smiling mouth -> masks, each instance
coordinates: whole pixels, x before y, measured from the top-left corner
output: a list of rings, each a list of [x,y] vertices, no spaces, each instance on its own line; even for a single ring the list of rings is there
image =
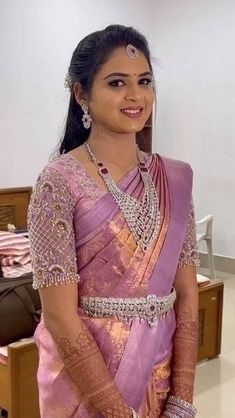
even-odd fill
[[[122,113],[126,116],[133,118],[137,118],[141,116],[143,112],[143,108],[140,108],[136,109],[121,109],[121,113]]]

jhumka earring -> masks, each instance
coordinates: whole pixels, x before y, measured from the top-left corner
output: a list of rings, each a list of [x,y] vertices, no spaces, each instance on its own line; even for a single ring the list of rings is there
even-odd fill
[[[130,44],[128,44],[126,48],[127,56],[128,54],[129,58],[133,59],[137,59],[139,57],[139,53],[136,47]]]
[[[91,125],[92,120],[90,114],[88,112],[88,107],[86,103],[84,102],[82,102],[81,105],[81,107],[84,113],[82,119],[83,125],[85,129],[89,129]]]

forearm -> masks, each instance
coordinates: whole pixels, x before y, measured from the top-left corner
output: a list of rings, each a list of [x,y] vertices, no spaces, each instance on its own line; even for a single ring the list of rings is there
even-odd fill
[[[193,392],[198,346],[198,298],[197,289],[195,292],[190,295],[179,296],[176,306],[176,319],[177,323],[173,343],[172,383],[171,395],[184,400],[192,404],[193,396]]]
[[[83,394],[85,399],[89,404],[94,406],[96,410],[100,411],[106,418],[110,418],[116,416],[125,418],[132,416],[131,411],[124,401],[107,368],[104,360],[95,340],[83,322],[79,317],[76,317],[68,323],[65,321],[47,321],[46,325],[54,340],[62,360],[68,372],[77,386]]]

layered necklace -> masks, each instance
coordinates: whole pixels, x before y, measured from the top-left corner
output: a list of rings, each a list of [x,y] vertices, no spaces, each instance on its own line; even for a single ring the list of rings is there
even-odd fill
[[[122,213],[136,242],[141,248],[143,252],[147,251],[155,237],[157,236],[160,226],[160,216],[159,201],[154,183],[153,182],[144,161],[141,161],[137,151],[138,162],[139,160],[138,169],[144,185],[144,193],[141,201],[140,201],[121,190],[112,178],[107,168],[102,162],[98,162],[88,143],[84,144],[92,162],[96,165],[97,169],[105,184],[109,192],[110,192]]]

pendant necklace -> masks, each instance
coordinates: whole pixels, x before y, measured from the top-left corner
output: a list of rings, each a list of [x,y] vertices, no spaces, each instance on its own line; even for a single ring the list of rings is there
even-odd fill
[[[137,151],[137,157],[139,162],[138,169],[144,185],[144,193],[141,201],[140,201],[121,190],[112,178],[107,168],[103,164],[102,162],[98,162],[89,144],[86,141],[84,144],[92,162],[96,165],[97,169],[105,184],[109,192],[110,192],[122,213],[136,242],[141,248],[143,252],[146,252],[159,231],[160,225],[160,216],[159,201],[156,189],[144,161],[141,161]]]

